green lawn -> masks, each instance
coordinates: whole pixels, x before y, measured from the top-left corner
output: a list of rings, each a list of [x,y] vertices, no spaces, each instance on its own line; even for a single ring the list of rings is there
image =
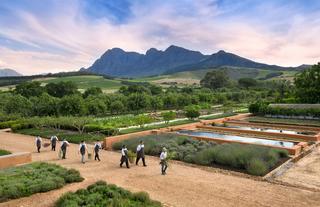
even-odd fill
[[[49,138],[54,135],[55,135],[61,140],[65,138],[68,141],[72,143],[79,143],[82,141],[80,140],[85,140],[87,143],[94,142],[97,140],[104,140],[102,139],[106,137],[106,135],[100,134],[92,134],[86,133],[80,134],[74,131],[62,130],[57,130],[49,128],[50,129],[46,128],[40,129],[33,128],[29,129],[25,129],[17,130],[16,133],[24,134],[29,135],[36,136],[40,136],[44,138]]]
[[[99,87],[105,90],[115,89],[119,89],[123,84],[121,84],[121,80],[113,79],[115,80],[105,79],[105,78],[101,76],[91,75],[85,75],[83,76],[75,76],[65,77],[53,78],[41,79],[37,79],[37,81],[39,81],[44,84],[52,83],[56,83],[62,81],[70,81],[74,82],[78,85],[79,89],[86,89],[92,87]]]
[[[36,193],[45,192],[55,189],[61,188],[68,183],[81,182],[83,179],[78,171],[73,169],[67,169],[62,167],[58,165],[46,163],[34,163],[16,167],[8,168],[0,171],[0,203],[8,200],[22,197],[29,196]]]
[[[12,153],[6,150],[0,149],[0,156],[7,155],[11,154]]]
[[[291,124],[296,125],[311,126],[320,127],[320,121],[318,120],[308,120],[294,119],[290,119],[272,118],[263,117],[253,116],[255,117],[250,117],[246,119],[247,121],[252,122],[264,123],[281,124]]]

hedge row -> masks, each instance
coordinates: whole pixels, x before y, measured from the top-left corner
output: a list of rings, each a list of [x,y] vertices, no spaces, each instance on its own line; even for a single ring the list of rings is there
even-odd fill
[[[249,112],[254,114],[257,115],[275,115],[294,116],[299,116],[316,117],[320,117],[320,108],[289,108],[275,107],[271,107],[266,103],[256,102],[258,103],[254,103],[249,106]]]

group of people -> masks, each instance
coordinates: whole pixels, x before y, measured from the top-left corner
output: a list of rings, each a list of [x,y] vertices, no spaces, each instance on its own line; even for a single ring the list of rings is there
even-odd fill
[[[147,166],[145,160],[144,145],[143,141],[140,141],[138,147],[137,145],[136,154],[136,164],[137,166],[141,158],[144,167],[146,167]],[[160,155],[161,174],[164,175],[166,174],[166,171],[168,167],[167,158],[167,150],[164,146]],[[127,149],[126,145],[123,145],[121,151],[120,168],[125,163],[127,168],[130,168],[129,163],[128,149]]]
[[[60,145],[59,157],[62,159],[66,159],[66,155],[68,146],[70,145],[68,141],[65,139],[63,139]],[[81,154],[81,162],[84,163],[85,163],[85,155],[87,154],[88,150],[86,143],[83,141],[81,141],[78,153]],[[98,141],[97,141],[94,146],[94,148],[95,160],[96,160],[100,161],[99,152],[102,147],[101,143]],[[56,151],[56,147],[59,140],[57,136],[51,136],[50,141],[51,149],[52,151]],[[36,139],[36,143],[37,151],[39,154],[42,146],[42,140],[40,136],[37,136]]]
[[[138,165],[141,158],[144,167],[146,167],[144,147],[145,147],[143,141],[140,141],[136,149],[136,165]],[[168,165],[167,160],[167,150],[164,146],[160,155],[161,174],[165,176]],[[129,163],[129,159],[128,150],[126,146],[127,145],[123,145],[121,151],[120,167],[122,167],[125,162],[126,167],[130,169]],[[81,161],[84,165],[85,161],[85,158],[88,153],[88,149],[86,143],[83,141],[80,142],[78,153],[81,155]],[[62,159],[66,159],[67,147],[71,144],[65,139],[64,138],[60,145],[60,150],[59,154],[61,158]],[[94,160],[100,161],[99,151],[103,148],[102,147],[101,143],[97,140],[93,148],[94,154]],[[56,147],[59,140],[57,136],[52,136],[50,139],[51,150],[56,152]],[[36,145],[37,151],[39,154],[42,146],[42,140],[40,136],[36,136]]]

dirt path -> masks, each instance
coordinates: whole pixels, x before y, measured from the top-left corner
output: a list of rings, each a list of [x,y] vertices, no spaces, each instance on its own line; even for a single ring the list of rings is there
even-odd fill
[[[23,151],[33,151],[33,161],[46,161],[60,164],[64,166],[78,169],[85,178],[85,182],[68,185],[64,188],[44,193],[36,194],[25,198],[14,200],[0,204],[0,206],[30,206],[34,207],[41,206],[51,206],[58,197],[63,193],[67,191],[82,188],[98,180],[104,180],[109,183],[113,183],[133,191],[145,191],[149,193],[152,198],[160,201],[171,206],[183,207],[206,206],[217,206],[221,207],[226,206],[290,206],[319,206],[320,200],[320,193],[308,191],[296,188],[288,187],[236,176],[228,175],[216,172],[210,172],[197,168],[176,163],[171,164],[167,176],[160,175],[159,162],[157,158],[151,157],[147,157],[147,161],[148,167],[134,166],[131,169],[119,168],[119,153],[106,151],[103,151],[101,155],[103,161],[99,162],[91,161],[85,164],[81,164],[77,153],[78,145],[73,145],[68,149],[67,160],[58,160],[55,152],[48,151],[47,149],[39,154],[35,152],[34,142],[34,138],[29,136],[0,132],[0,147],[14,152]]]
[[[304,186],[310,188],[320,189],[320,147],[318,147],[311,153],[305,157],[303,158],[298,162],[284,174],[281,176],[276,179],[290,184],[301,186]]]

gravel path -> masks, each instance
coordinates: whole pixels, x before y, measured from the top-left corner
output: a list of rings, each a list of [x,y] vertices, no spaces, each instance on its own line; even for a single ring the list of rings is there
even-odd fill
[[[67,160],[57,160],[57,153],[51,151],[47,148],[40,153],[35,153],[34,141],[34,137],[3,132],[0,132],[0,147],[15,152],[28,151],[32,152],[33,161],[46,161],[59,164],[65,167],[74,168],[79,170],[85,179],[83,182],[68,185],[60,189],[44,193],[35,194],[29,197],[13,200],[0,204],[0,206],[30,206],[35,207],[52,206],[55,200],[65,192],[69,191],[73,191],[93,183],[98,180],[105,180],[106,182],[115,184],[133,191],[145,191],[149,193],[152,199],[158,200],[166,204],[166,206],[189,207],[205,207],[203,206],[218,207],[243,206],[247,207],[252,206],[319,206],[320,202],[320,193],[270,183],[232,175],[209,171],[175,162],[170,165],[167,176],[160,175],[159,159],[152,157],[146,157],[148,167],[136,166],[132,166],[131,169],[119,168],[119,164],[120,154],[116,152],[104,151],[101,154],[102,162],[91,161],[81,165],[79,156],[77,153],[78,145],[71,145],[68,150]]]

